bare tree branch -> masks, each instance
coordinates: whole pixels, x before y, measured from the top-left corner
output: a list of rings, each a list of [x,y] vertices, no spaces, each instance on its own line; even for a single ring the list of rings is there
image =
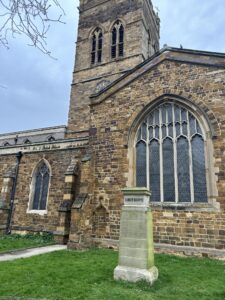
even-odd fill
[[[16,35],[25,35],[30,41],[30,45],[34,46],[40,50],[44,53],[50,55],[50,50],[49,52],[47,48],[46,35],[49,30],[50,26],[53,22],[64,23],[62,18],[65,13],[61,5],[58,0],[0,0],[0,46],[5,46],[3,47],[9,48],[9,37],[16,37]],[[57,17],[51,15],[52,11],[51,8],[58,8]]]

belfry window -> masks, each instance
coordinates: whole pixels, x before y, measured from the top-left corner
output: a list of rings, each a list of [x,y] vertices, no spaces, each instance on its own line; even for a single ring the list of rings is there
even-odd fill
[[[32,201],[30,209],[33,210],[46,210],[47,206],[47,201],[48,193],[50,178],[50,171],[45,161],[41,161],[37,166],[32,179],[32,189],[33,187],[32,196]]]
[[[103,37],[102,30],[100,28],[96,28],[92,35],[92,43],[91,60],[91,64],[95,64],[103,62],[102,61],[102,55]]]
[[[124,56],[124,27],[122,23],[118,20],[114,25],[112,30],[111,37],[112,38],[111,43],[111,57],[112,59],[122,57]]]
[[[207,193],[205,155],[205,136],[199,122],[193,114],[181,105],[171,102],[165,104],[161,104],[148,114],[138,131],[136,142],[136,186],[141,187],[149,187],[151,194],[151,202],[183,203],[207,202]]]

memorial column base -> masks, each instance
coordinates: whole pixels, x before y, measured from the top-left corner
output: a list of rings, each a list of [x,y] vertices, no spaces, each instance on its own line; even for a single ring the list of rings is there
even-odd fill
[[[145,281],[151,285],[158,279],[158,269],[154,266],[149,270],[135,268],[124,266],[117,266],[114,271],[114,279],[117,280],[121,280],[131,282]]]
[[[153,233],[152,213],[149,204],[150,192],[145,188],[135,188],[131,189],[127,189],[123,190],[124,194],[124,205],[122,208],[120,227],[119,254],[119,262],[114,271],[114,280],[122,280],[132,282],[145,281],[151,285],[158,279],[158,270],[154,264],[154,256]]]

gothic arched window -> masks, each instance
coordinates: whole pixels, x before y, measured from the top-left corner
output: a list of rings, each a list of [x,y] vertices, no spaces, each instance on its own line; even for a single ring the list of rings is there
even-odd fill
[[[122,57],[124,56],[124,27],[122,23],[118,20],[119,21],[116,21],[113,27],[111,34],[111,57],[112,59]]]
[[[207,202],[206,164],[205,153],[206,153],[205,144],[205,134],[199,122],[191,112],[181,105],[173,102],[167,102],[158,106],[148,114],[138,131],[136,142],[136,186],[141,187],[149,187],[151,194],[151,202],[183,203]]]
[[[92,35],[92,43],[91,60],[91,64],[95,64],[103,62],[102,61],[102,54],[103,36],[102,31],[99,27],[97,28],[96,28]]]
[[[24,144],[30,144],[32,142],[28,139],[25,139],[24,142]]]
[[[30,205],[30,210],[46,210],[47,206],[47,200],[49,187],[50,179],[50,171],[48,166],[46,162],[44,160],[40,162],[39,163],[34,172],[32,180],[32,197]]]

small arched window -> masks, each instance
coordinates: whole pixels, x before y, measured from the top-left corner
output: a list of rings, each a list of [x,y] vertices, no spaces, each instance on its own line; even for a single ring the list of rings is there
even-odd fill
[[[125,56],[124,55],[124,27],[122,23],[118,20],[114,25],[111,34],[111,58],[113,59],[117,58]]]
[[[47,142],[54,142],[55,140],[54,136],[49,136],[47,140],[49,141]]]
[[[45,161],[41,161],[37,166],[34,172],[32,180],[32,187],[33,191],[32,192],[32,196],[30,208],[32,210],[46,210],[47,206],[47,200],[49,187],[50,179],[50,171],[48,166],[46,162]]]
[[[24,142],[24,144],[30,144],[32,142],[28,139],[25,139]]]
[[[91,62],[92,66],[94,64],[101,63],[102,61],[102,55],[103,37],[102,31],[99,27],[97,28],[96,28],[92,35],[92,45],[91,58]]]
[[[196,117],[191,112],[181,105],[173,102],[169,102],[161,104],[149,113],[141,125],[137,135],[136,144],[136,186],[141,187],[149,187],[151,194],[151,202],[183,203],[207,202],[206,158],[206,148],[205,135],[204,131]]]

